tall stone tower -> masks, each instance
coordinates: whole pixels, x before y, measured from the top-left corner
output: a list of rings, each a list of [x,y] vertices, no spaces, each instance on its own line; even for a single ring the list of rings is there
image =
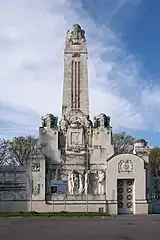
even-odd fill
[[[72,28],[67,31],[67,35],[66,40],[64,52],[64,74],[63,91],[62,112],[62,116],[66,115],[71,109],[78,109],[82,111],[85,115],[89,115],[89,108],[88,85],[88,74],[87,57],[88,59],[87,52],[87,48],[85,36],[85,31],[81,29],[80,25],[76,24],[74,24]]]
[[[39,130],[39,141],[42,148],[42,152],[46,158],[46,177],[47,181],[46,188],[48,193],[50,193],[50,188],[51,180],[56,179],[64,182],[68,181],[68,192],[70,195],[77,194],[82,194],[86,193],[104,195],[105,189],[104,185],[106,162],[114,153],[114,148],[112,144],[112,129],[110,125],[110,117],[102,113],[94,117],[93,121],[90,120],[89,113],[88,75],[87,52],[85,33],[78,24],[74,24],[72,28],[68,30],[66,40],[64,52],[64,76],[63,89],[62,116],[59,122],[57,117],[53,116],[52,114],[48,114],[42,118],[42,124]],[[92,179],[88,187],[88,179]],[[101,177],[100,184],[96,181]],[[97,183],[102,186],[97,187]],[[71,188],[73,184],[75,188]]]

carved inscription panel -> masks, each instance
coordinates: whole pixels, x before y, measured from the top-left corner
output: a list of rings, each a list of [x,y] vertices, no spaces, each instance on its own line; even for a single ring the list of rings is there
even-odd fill
[[[71,144],[74,145],[81,145],[82,143],[82,134],[79,132],[72,132],[71,135]]]

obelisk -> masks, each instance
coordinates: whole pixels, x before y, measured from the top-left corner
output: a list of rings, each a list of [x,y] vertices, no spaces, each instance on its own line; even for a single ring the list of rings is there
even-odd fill
[[[62,112],[62,116],[67,115],[68,112],[72,109],[77,109],[81,110],[84,114],[89,115],[89,107],[88,84],[88,67],[87,60],[88,58],[86,41],[85,36],[85,31],[81,29],[80,25],[76,24],[74,24],[72,28],[67,31],[67,35],[66,40],[64,52],[64,74],[63,91]]]

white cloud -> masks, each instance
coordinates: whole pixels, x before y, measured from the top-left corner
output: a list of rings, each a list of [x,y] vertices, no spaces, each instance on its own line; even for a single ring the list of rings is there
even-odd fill
[[[98,26],[82,8],[81,4],[77,2],[73,6],[70,1],[64,0],[24,0],[4,1],[0,0],[0,63],[0,102],[4,107],[0,106],[1,120],[1,135],[7,136],[16,134],[16,132],[25,134],[33,132],[37,129],[39,123],[40,115],[50,112],[56,115],[60,115],[61,107],[63,72],[63,53],[66,30],[75,23],[80,23],[86,31],[86,36],[88,41],[89,59],[89,75],[90,97],[91,115],[101,112],[105,112],[112,117],[112,125],[117,129],[124,126],[133,129],[142,129],[148,127],[152,118],[145,121],[145,116],[148,116],[146,106],[143,106],[143,100],[141,88],[138,84],[141,80],[139,76],[139,67],[134,57],[127,53],[122,43],[113,31],[105,26]],[[16,131],[17,126],[12,128],[2,127],[6,120],[7,121],[20,125]],[[150,98],[151,109],[153,100]]]

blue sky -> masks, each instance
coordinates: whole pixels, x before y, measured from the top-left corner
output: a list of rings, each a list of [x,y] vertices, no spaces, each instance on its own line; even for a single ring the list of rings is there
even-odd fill
[[[159,108],[160,102],[159,64],[160,48],[159,16],[160,2],[155,0],[154,3],[150,0],[91,0],[87,1],[83,0],[75,0],[74,2],[69,0],[13,0],[0,1],[0,80],[1,84],[0,93],[0,137],[11,138],[15,136],[31,134],[37,134],[40,121],[40,116],[48,112],[60,116],[62,92],[63,70],[63,51],[65,40],[65,36],[67,29],[75,23],[79,23],[86,32],[86,36],[88,44],[89,60],[88,64],[89,68],[90,110],[92,116],[97,114],[103,112],[111,116],[111,122],[114,132],[124,131],[138,138],[145,138],[152,146],[160,144],[160,129],[159,124],[160,112]]]

